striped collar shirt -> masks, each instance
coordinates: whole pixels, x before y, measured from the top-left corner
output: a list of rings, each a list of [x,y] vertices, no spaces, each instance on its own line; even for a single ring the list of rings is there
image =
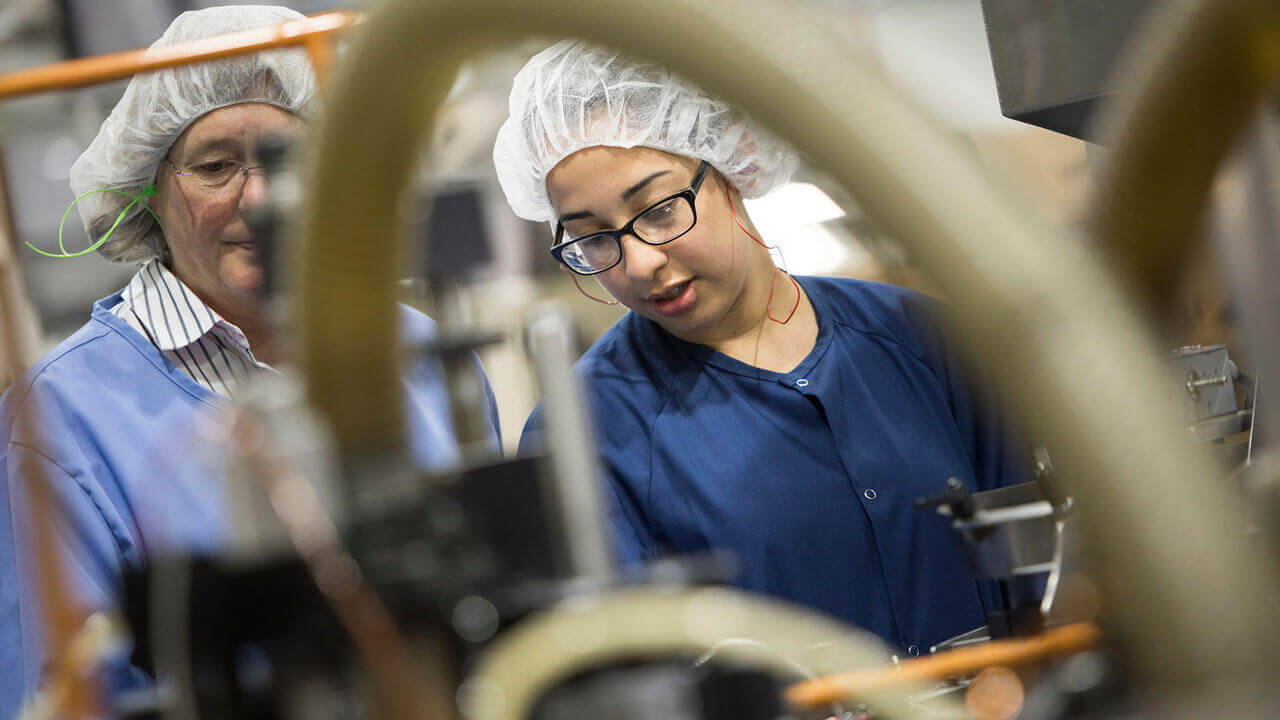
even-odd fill
[[[123,301],[110,310],[148,339],[166,359],[200,385],[221,396],[232,398],[243,382],[260,373],[275,370],[254,358],[245,335],[238,327],[221,317],[160,262],[154,259],[142,266],[122,292]]]

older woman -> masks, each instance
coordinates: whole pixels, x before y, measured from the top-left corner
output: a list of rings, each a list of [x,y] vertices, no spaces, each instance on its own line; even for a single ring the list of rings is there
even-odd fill
[[[6,395],[0,411],[0,617],[0,716],[12,717],[22,697],[39,683],[43,655],[38,604],[32,601],[29,504],[30,480],[38,475],[51,481],[62,518],[64,575],[74,588],[76,604],[88,608],[108,607],[116,593],[122,568],[141,564],[154,539],[141,507],[176,491],[171,476],[190,461],[190,429],[196,416],[220,413],[249,379],[272,374],[285,353],[258,295],[263,278],[246,212],[262,199],[265,181],[258,169],[258,144],[265,135],[296,134],[314,110],[317,87],[306,55],[299,51],[278,51],[136,76],[92,143],[72,168],[71,181],[77,195],[98,189],[79,203],[86,229],[109,260],[142,264],[126,288],[94,304],[91,321],[38,362]],[[441,374],[434,365],[422,365],[407,382],[410,431],[415,458],[425,466],[447,465],[456,455]],[[241,6],[186,13],[175,20],[154,48],[301,17],[284,8]],[[423,315],[404,309],[403,326],[411,339],[427,339],[435,326]],[[183,513],[180,502],[164,502],[180,524],[200,525],[217,516],[195,507]],[[491,427],[497,443],[496,412],[490,404]],[[187,533],[198,536],[205,527],[186,527]],[[35,419],[38,425],[14,421],[23,416]]]
[[[817,608],[876,633],[902,653],[914,655],[938,641],[985,623],[983,610],[1000,608],[992,587],[971,579],[944,518],[912,508],[915,498],[936,493],[951,476],[980,491],[1022,478],[993,420],[960,372],[933,323],[934,303],[901,288],[846,279],[790,276],[776,267],[742,203],[786,183],[797,164],[793,153],[733,108],[661,68],[577,41],[563,41],[536,55],[517,76],[494,153],[500,182],[516,214],[554,226],[552,253],[572,274],[592,277],[629,312],[587,352],[578,364],[593,400],[599,443],[609,474],[616,542],[624,561],[716,549],[733,551],[741,561],[740,585]],[[536,410],[521,441],[524,448],[536,443],[540,420]]]

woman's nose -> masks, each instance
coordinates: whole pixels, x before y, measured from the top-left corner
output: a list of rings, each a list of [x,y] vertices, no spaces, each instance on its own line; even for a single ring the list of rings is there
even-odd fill
[[[244,174],[243,185],[240,196],[240,208],[242,212],[247,212],[264,206],[268,198],[268,183],[265,173],[259,168],[251,168]]]
[[[643,280],[651,280],[656,274],[667,262],[667,256],[664,247],[647,244],[630,234],[624,234],[621,238],[623,257],[623,263],[628,277]]]

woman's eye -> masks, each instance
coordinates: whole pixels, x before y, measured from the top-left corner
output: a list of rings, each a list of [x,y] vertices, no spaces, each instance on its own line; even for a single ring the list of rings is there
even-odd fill
[[[673,199],[644,213],[643,217],[643,221],[647,223],[660,223],[668,221],[673,214],[676,201],[678,200]]]
[[[205,172],[216,173],[226,170],[233,165],[230,161],[212,161],[195,166],[197,169]]]

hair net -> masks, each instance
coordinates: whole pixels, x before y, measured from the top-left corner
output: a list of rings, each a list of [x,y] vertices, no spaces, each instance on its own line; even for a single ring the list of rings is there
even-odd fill
[[[316,88],[314,74],[306,51],[290,49],[258,53],[194,65],[187,65],[135,76],[91,143],[70,169],[70,185],[77,196],[96,189],[113,189],[136,193],[153,183],[158,168],[174,141],[196,120],[213,110],[243,102],[269,103],[299,115],[308,115]],[[267,6],[227,6],[182,13],[151,47],[156,48],[302,18],[301,14],[287,8]],[[98,252],[115,262],[141,261],[161,253],[163,238],[152,216],[137,203]],[[94,242],[104,235],[131,199],[114,193],[95,193],[84,198],[78,205],[85,229]]]
[[[577,40],[565,40],[536,54],[515,77],[509,104],[510,115],[499,131],[493,152],[498,179],[514,212],[527,220],[550,221],[555,217],[545,187],[547,173],[566,157],[588,146],[647,147],[708,161],[747,198],[761,197],[789,180],[799,162],[793,150],[747,118],[741,110],[707,94],[664,68]]]

